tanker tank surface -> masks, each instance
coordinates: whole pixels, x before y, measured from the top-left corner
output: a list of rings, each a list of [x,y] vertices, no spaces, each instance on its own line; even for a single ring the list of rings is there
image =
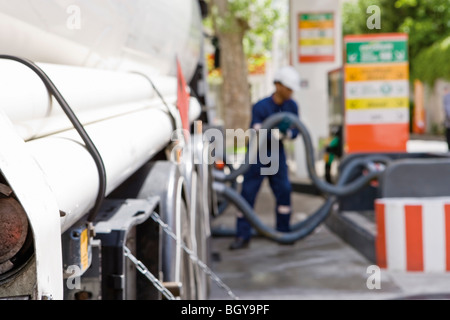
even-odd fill
[[[74,4],[64,0],[0,0],[0,184],[0,298],[41,300],[88,299],[120,300],[181,298],[186,299],[207,299],[210,280],[194,260],[207,262],[209,258],[209,217],[215,207],[210,164],[194,162],[209,151],[206,144],[193,142],[196,136],[202,136],[201,125],[193,126],[203,115],[201,97],[206,88],[195,89],[207,83],[204,79],[202,14],[199,0],[110,0],[78,1]],[[192,131],[190,135],[175,135],[184,129]],[[156,276],[149,282],[149,274]],[[142,264],[147,271],[143,276]]]

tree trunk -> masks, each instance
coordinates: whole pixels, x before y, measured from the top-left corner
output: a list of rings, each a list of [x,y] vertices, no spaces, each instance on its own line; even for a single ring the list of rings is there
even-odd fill
[[[218,16],[223,19],[228,21],[228,25],[224,27],[216,27],[215,31],[220,43],[221,53],[220,58],[221,70],[223,78],[223,86],[222,90],[224,113],[224,120],[226,129],[240,129],[247,130],[250,124],[251,104],[250,89],[248,79],[248,73],[247,60],[244,52],[243,43],[244,35],[247,27],[246,23],[232,17],[227,17],[228,10],[227,5],[228,0],[214,0],[213,2],[217,7]]]
[[[221,69],[223,77],[223,102],[226,127],[230,129],[247,129],[250,123],[250,104],[251,102],[248,78],[247,64],[243,50],[242,35],[232,33],[230,34],[223,34],[219,36],[221,47]]]

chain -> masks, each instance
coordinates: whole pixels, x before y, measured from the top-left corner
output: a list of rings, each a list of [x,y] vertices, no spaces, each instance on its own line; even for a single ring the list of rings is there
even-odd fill
[[[170,291],[166,288],[164,286],[146,267],[143,263],[136,258],[127,247],[124,247],[124,251],[125,255],[130,261],[134,263],[138,271],[140,272],[149,279],[156,288],[169,300],[176,300],[176,299]]]
[[[238,298],[232,291],[205,263],[201,261],[195,253],[185,245],[185,243],[174,234],[169,225],[162,221],[159,215],[154,211],[151,216],[154,221],[158,223],[169,236],[179,244],[182,249],[189,255],[190,259],[200,267],[205,273],[207,275],[222,289],[226,291],[229,296],[234,300],[238,300]]]

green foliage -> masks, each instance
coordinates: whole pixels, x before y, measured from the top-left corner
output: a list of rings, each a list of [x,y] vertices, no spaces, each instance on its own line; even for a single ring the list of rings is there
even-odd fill
[[[236,32],[243,33],[243,37],[244,47],[247,55],[263,55],[272,49],[272,40],[274,31],[279,28],[287,26],[287,12],[281,13],[281,7],[276,5],[280,1],[268,0],[228,0],[227,12],[224,14],[220,14],[218,9],[214,6],[214,1],[208,0],[211,10],[211,14],[205,24],[210,27],[214,26],[222,32]]]
[[[343,35],[354,34],[364,34],[379,33],[398,32],[400,22],[398,18],[399,10],[395,6],[396,1],[388,0],[357,0],[353,1],[346,1],[343,5]],[[371,16],[371,12],[367,13],[367,7],[374,5],[379,7],[381,11],[381,29],[369,29],[367,26],[367,19]]]
[[[409,54],[411,58],[411,72],[414,77],[425,81],[429,83],[440,77],[448,78],[448,70],[446,66],[449,55],[448,43],[445,39],[450,36],[450,0],[357,0],[344,3],[343,12],[343,29],[344,35],[349,34],[364,34],[380,32],[384,33],[395,32],[401,32],[409,34]],[[369,5],[376,5],[380,7],[381,13],[381,29],[375,29],[371,30],[367,28],[366,23],[369,16],[366,11]]]
[[[414,57],[422,50],[432,45],[436,42],[450,35],[450,11],[448,8],[450,4],[450,0],[396,0],[395,5],[401,13],[401,24],[397,31],[409,33],[410,53]]]
[[[414,67],[411,75],[413,79],[420,79],[426,83],[433,85],[436,80],[440,78],[450,81],[450,36],[444,39],[439,41],[419,52],[419,54],[413,59],[412,63]]]

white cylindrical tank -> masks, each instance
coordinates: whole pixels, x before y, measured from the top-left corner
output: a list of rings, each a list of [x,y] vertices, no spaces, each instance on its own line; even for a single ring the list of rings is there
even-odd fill
[[[186,78],[190,79],[194,72],[201,53],[202,30],[199,5],[197,0],[80,0],[75,2],[68,0],[0,0],[0,52],[4,54],[17,55],[37,62],[92,67],[113,70],[138,71],[150,74],[176,75],[175,59],[178,57],[185,73]]]

